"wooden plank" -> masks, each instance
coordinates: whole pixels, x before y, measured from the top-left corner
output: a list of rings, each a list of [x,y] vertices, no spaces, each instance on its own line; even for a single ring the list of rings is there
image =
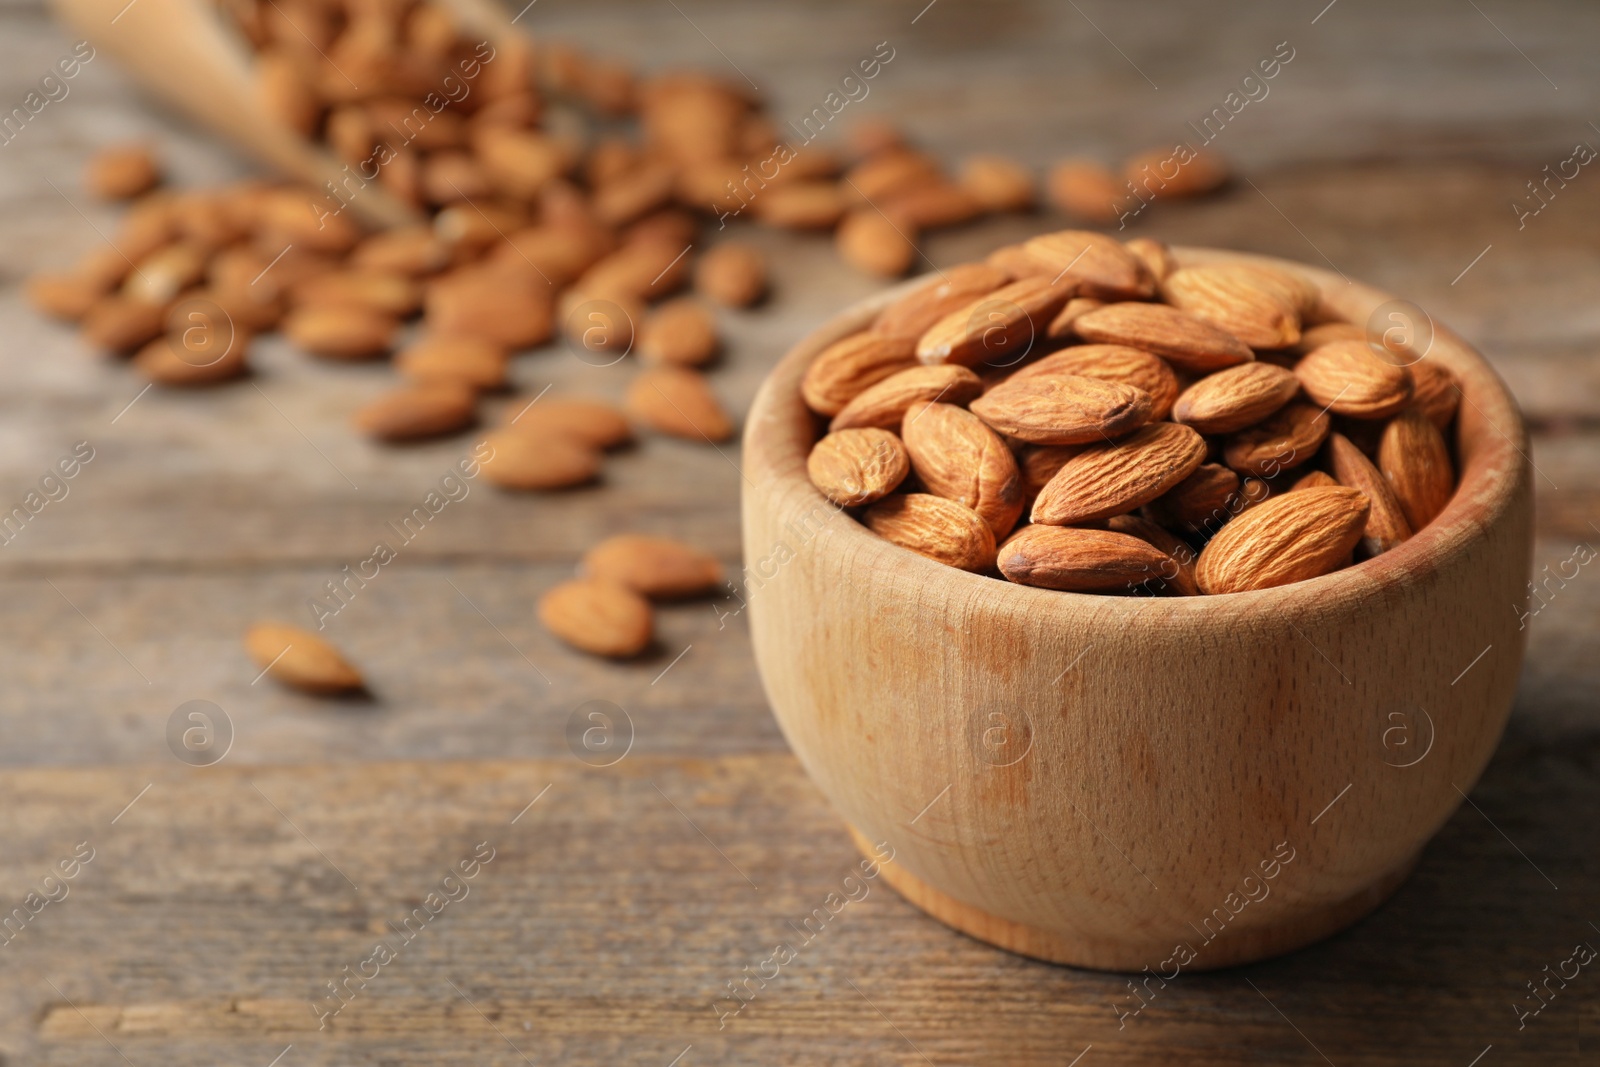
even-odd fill
[[[10,944],[0,983],[7,1054],[54,1063],[267,1061],[289,1044],[308,1062],[379,1063],[396,1056],[445,1063],[516,1062],[506,1039],[531,1061],[665,1063],[692,1044],[691,1063],[975,1062],[1064,1063],[1092,1043],[1097,1061],[1127,1063],[1321,1062],[1311,1044],[1336,1063],[1462,1065],[1492,1042],[1510,1062],[1568,1062],[1592,997],[1557,998],[1519,1034],[1513,1009],[1529,980],[1593,935],[1579,890],[1600,838],[1559,814],[1600,803],[1588,756],[1571,748],[1531,746],[1514,734],[1469,806],[1454,817],[1395,901],[1343,936],[1278,961],[1218,974],[1181,975],[1119,1028],[1119,1008],[1137,1005],[1123,977],[1039,965],[994,951],[929,921],[872,879],[829,919],[736,1015],[722,1019],[717,998],[782,942],[802,942],[801,922],[839,890],[858,861],[840,826],[787,754],[675,760],[633,754],[604,771],[571,760],[198,769],[158,767],[7,772],[0,776],[3,901],[20,900],[57,861],[88,840],[95,856]],[[482,841],[495,851],[460,897],[404,939],[391,930]],[[386,937],[398,950],[322,1029],[310,1002]],[[1460,967],[1464,947],[1494,966]]]

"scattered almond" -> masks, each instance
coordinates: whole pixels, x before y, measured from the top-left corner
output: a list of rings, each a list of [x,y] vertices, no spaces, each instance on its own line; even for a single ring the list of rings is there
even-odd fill
[[[638,349],[641,358],[648,362],[691,367],[701,366],[711,361],[716,355],[719,345],[715,320],[709,311],[698,302],[687,299],[677,299],[661,305],[644,318],[638,333]]]
[[[861,207],[850,212],[838,228],[835,239],[840,256],[851,266],[865,273],[880,277],[899,277],[908,271],[917,258],[916,247],[904,229],[875,208]]]
[[[596,449],[610,449],[632,441],[632,431],[623,412],[610,403],[589,398],[556,396],[549,399],[538,397],[526,404],[514,404],[508,410],[508,418],[502,428],[505,433],[543,438],[551,436],[567,437]]]
[[[584,576],[618,584],[646,597],[654,599],[691,597],[705,593],[721,585],[724,579],[723,567],[716,557],[685,543],[662,537],[634,534],[624,534],[609,537],[590,548],[583,556],[580,569]]]
[[[582,578],[564,582],[547,591],[539,600],[537,610],[540,621],[552,634],[581,651],[604,657],[622,659],[638,655],[650,645],[653,637],[653,615],[649,603],[637,593],[617,583],[594,578]]]
[[[446,336],[430,335],[420,339],[396,355],[394,364],[402,376],[419,383],[457,383],[478,390],[500,389],[506,384],[508,356],[504,348],[481,337]]]
[[[283,331],[295,345],[312,354],[332,359],[355,360],[375,358],[389,352],[398,325],[392,316],[364,308],[337,306],[308,306],[292,312],[283,320]]]
[[[164,385],[181,386],[209,385],[237,379],[247,373],[246,349],[249,340],[242,336],[230,336],[225,344],[215,351],[203,350],[196,352],[184,348],[181,342],[175,344],[171,337],[161,337],[145,345],[134,358],[134,366],[150,380]]]
[[[161,177],[159,166],[149,149],[142,145],[128,145],[104,149],[97,153],[90,162],[85,177],[85,185],[96,198],[108,201],[128,200],[146,193],[160,183]]]
[[[764,259],[753,247],[735,242],[725,242],[717,245],[700,257],[694,272],[696,290],[714,302],[727,307],[746,307],[760,300],[767,290],[767,277]]]
[[[987,212],[1026,212],[1033,207],[1035,196],[1034,179],[1024,166],[1006,157],[990,155],[977,155],[969,158],[961,167],[958,180],[961,189]]]
[[[661,433],[694,441],[719,442],[734,436],[734,424],[702,374],[689,369],[663,366],[644,370],[629,385],[625,399],[625,408],[632,417]]]
[[[244,642],[247,652],[259,668],[283,684],[315,694],[329,695],[358,691],[365,687],[363,677],[331,644],[316,634],[300,628],[276,623],[257,623],[246,632]]]
[[[1121,204],[1128,194],[1125,186],[1101,163],[1088,160],[1066,160],[1052,167],[1047,179],[1047,195],[1052,205],[1072,218],[1094,223],[1104,224],[1116,221],[1121,213]]]
[[[470,425],[475,418],[476,394],[470,386],[456,381],[418,382],[392,391],[359,408],[351,420],[358,430],[377,439],[391,441],[415,440],[454,433]]]
[[[546,491],[571,488],[592,482],[601,471],[602,457],[598,447],[577,437],[555,432],[540,432],[500,430],[485,439],[491,450],[490,455],[481,461],[482,476],[489,482],[506,489],[529,491]]]

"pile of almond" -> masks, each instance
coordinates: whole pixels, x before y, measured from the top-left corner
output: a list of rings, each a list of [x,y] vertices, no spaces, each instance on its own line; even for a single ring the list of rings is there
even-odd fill
[[[883,538],[951,566],[1028,585],[1079,592],[1193,595],[1261,589],[1319,576],[1392,549],[1433,520],[1455,492],[1455,471],[1447,435],[1460,396],[1451,372],[1411,351],[1370,346],[1363,328],[1338,319],[1308,280],[1289,270],[1240,263],[1179,267],[1164,244],[1143,238],[1123,243],[1091,231],[1061,231],[998,250],[984,261],[952,268],[884,310],[867,327],[819,352],[802,381],[803,400],[827,424],[807,463],[812,483]]]

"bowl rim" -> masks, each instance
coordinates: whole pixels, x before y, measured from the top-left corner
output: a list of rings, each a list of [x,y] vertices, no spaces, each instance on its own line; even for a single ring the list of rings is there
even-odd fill
[[[1119,623],[1179,617],[1195,611],[1253,614],[1264,611],[1307,617],[1370,604],[1388,590],[1444,568],[1488,535],[1506,516],[1528,483],[1527,430],[1514,397],[1482,354],[1414,302],[1406,300],[1430,318],[1433,340],[1422,359],[1436,356],[1456,377],[1461,397],[1455,422],[1456,454],[1461,467],[1455,492],[1442,512],[1405,542],[1388,552],[1322,576],[1258,590],[1187,597],[1157,596],[1114,596],[1031,587],[951,567],[880,538],[852,515],[836,531],[832,551],[849,550],[858,565],[904,572],[918,582],[947,582],[952,594],[987,595],[1025,612],[1095,607]],[[799,383],[806,367],[828,345],[864,328],[884,307],[937,279],[937,269],[855,302],[807,333],[769,370],[752,404],[743,437],[744,495],[766,485],[781,505],[849,512],[827,500],[811,483],[805,462],[818,436],[815,416],[800,397]],[[1195,246],[1170,247],[1179,267],[1235,262],[1287,268],[1315,282],[1326,305],[1350,322],[1366,322],[1379,307],[1405,299],[1328,270],[1273,256]]]

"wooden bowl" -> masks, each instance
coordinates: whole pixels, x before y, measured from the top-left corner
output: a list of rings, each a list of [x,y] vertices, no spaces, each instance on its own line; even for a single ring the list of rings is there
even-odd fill
[[[863,852],[893,850],[882,876],[907,899],[955,929],[1017,953],[1071,965],[1164,974],[1258,960],[1322,939],[1369,913],[1399,886],[1490,760],[1508,716],[1525,646],[1518,619],[1531,571],[1531,502],[1525,429],[1514,401],[1484,358],[1439,324],[1429,355],[1455,373],[1463,393],[1455,434],[1462,479],[1449,507],[1415,537],[1382,556],[1321,578],[1267,590],[1219,596],[1157,599],[1073,594],[1020,586],[944,566],[880,539],[813,489],[804,464],[820,428],[798,393],[805,367],[824,346],[864,325],[905,287],[851,307],[804,339],[777,366],[758,394],[745,431],[745,590],[758,665],[780,726],[804,767],[846,820]],[[1360,324],[1391,296],[1296,263],[1343,317]],[[1198,249],[1175,249],[1180,263],[1278,260]]]

